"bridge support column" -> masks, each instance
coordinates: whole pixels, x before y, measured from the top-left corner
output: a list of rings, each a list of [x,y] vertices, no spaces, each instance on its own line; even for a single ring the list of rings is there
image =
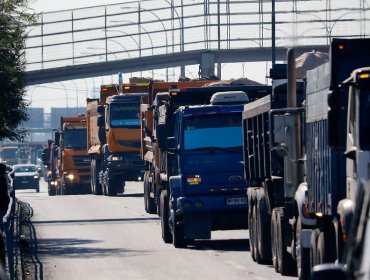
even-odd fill
[[[214,54],[210,52],[206,52],[201,54],[201,60],[199,68],[199,76],[202,78],[213,76],[215,75],[215,58]]]

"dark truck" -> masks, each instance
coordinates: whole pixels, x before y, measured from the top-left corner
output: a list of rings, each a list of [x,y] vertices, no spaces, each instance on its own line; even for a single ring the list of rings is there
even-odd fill
[[[364,166],[368,166],[368,148],[368,144],[347,146],[352,139],[368,139],[367,118],[369,108],[368,89],[369,91],[368,69],[357,69],[370,65],[370,56],[368,52],[370,45],[370,39],[334,39],[331,44],[330,61],[308,72],[305,86],[294,79],[294,59],[289,59],[288,84],[273,87],[273,95],[245,105],[243,115],[245,175],[251,186],[247,190],[249,210],[250,245],[252,258],[259,263],[273,263],[276,271],[286,275],[298,273],[299,279],[310,279],[310,269],[315,265],[340,259],[347,232],[347,221],[353,208],[349,203],[340,203],[343,198],[353,201],[355,191],[351,191],[349,180],[355,180],[354,189],[356,189],[361,176],[368,177],[368,173],[359,172]],[[350,110],[348,110],[348,92],[357,102],[355,106],[350,100]],[[362,149],[362,156],[355,155]]]
[[[243,108],[242,104],[269,94],[272,88],[268,86],[234,86],[232,87],[211,87],[176,89],[170,90],[168,100],[158,108],[158,118],[155,132],[160,154],[160,169],[158,170],[161,181],[160,206],[160,214],[163,240],[167,243],[172,242],[175,247],[186,247],[189,241],[196,239],[211,239],[211,231],[220,230],[247,228],[247,203],[245,193],[248,186],[243,178],[241,113]]]

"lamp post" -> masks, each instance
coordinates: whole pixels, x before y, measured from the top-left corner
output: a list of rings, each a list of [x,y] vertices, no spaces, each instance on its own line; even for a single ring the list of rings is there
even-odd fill
[[[133,22],[134,21],[117,21],[115,20],[110,22],[117,23],[129,23],[135,25],[137,24],[139,27],[139,29],[142,29],[147,35],[149,39],[151,44],[152,56],[154,55],[154,47],[152,38],[150,34],[141,24]],[[138,45],[139,51],[139,57],[141,57],[141,43],[140,34],[142,33],[139,33],[139,41]],[[154,70],[152,70],[152,78],[154,78]]]
[[[173,3],[173,0],[170,2],[167,0],[163,0],[172,8],[170,9],[174,12],[172,13],[176,13],[179,22],[180,28],[180,52],[184,52],[184,27],[183,8],[183,0],[181,0],[181,7],[182,15],[181,19]],[[180,68],[180,76],[185,76],[185,67],[183,64]],[[172,37],[172,43],[174,49],[174,37]],[[173,25],[173,29],[174,31],[174,27]],[[174,53],[174,50],[173,51]]]
[[[139,9],[138,12],[139,14],[142,10],[143,11],[150,13],[156,18],[158,19],[161,24],[163,28],[165,33],[165,37],[166,47],[165,46],[166,52],[166,56],[168,53],[168,40],[167,31],[168,31],[165,26],[162,20],[157,14],[152,11],[141,7],[141,5],[139,5]],[[120,9],[137,9],[134,7],[123,7]],[[166,68],[166,81],[168,81],[168,68]],[[144,31],[146,30],[142,27]]]

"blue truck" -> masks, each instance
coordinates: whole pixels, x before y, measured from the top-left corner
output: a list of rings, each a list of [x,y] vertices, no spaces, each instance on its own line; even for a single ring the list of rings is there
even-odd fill
[[[368,179],[369,173],[359,171],[369,164],[368,144],[354,145],[353,139],[358,138],[368,143],[368,120],[365,116],[368,112],[369,101],[368,94],[369,87],[368,70],[360,68],[370,65],[370,39],[332,39],[329,62],[307,72],[306,82],[294,80],[294,55],[290,55],[288,71],[289,78],[286,84],[280,83],[278,87],[273,87],[273,95],[244,106],[243,117],[245,174],[251,185],[247,190],[249,210],[250,245],[252,258],[259,263],[272,263],[276,271],[284,275],[298,274],[300,279],[311,279],[310,269],[318,264],[340,260],[348,229],[348,222],[354,207],[347,200],[354,201],[355,191],[361,176]],[[348,101],[348,95],[357,101],[356,105]]]
[[[156,133],[161,155],[161,189],[159,205],[163,240],[167,243],[172,242],[176,248],[186,247],[190,241],[197,239],[211,239],[211,231],[247,228],[247,202],[245,193],[248,186],[243,177],[242,136],[241,115],[243,108],[243,104],[267,95],[272,91],[270,86],[234,86],[232,87],[210,87],[179,89],[171,89],[166,103],[158,108],[158,119],[156,123]]]

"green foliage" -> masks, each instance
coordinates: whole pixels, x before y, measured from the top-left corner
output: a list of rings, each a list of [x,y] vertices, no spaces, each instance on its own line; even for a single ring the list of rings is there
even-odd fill
[[[8,139],[22,141],[27,134],[26,130],[17,127],[28,119],[26,111],[28,104],[24,98],[26,93],[25,62],[25,50],[26,28],[28,24],[35,23],[36,15],[28,10],[28,0],[0,0],[0,140]]]

